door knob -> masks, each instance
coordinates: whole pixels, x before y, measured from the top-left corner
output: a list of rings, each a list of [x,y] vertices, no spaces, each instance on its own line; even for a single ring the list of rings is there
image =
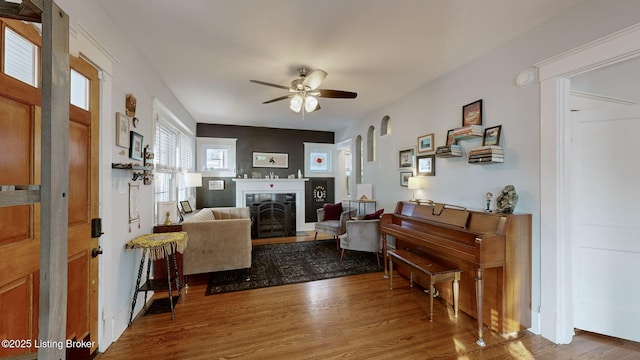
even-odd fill
[[[103,250],[100,246],[97,248],[92,249],[91,256],[92,254],[92,258],[94,258],[103,253]]]

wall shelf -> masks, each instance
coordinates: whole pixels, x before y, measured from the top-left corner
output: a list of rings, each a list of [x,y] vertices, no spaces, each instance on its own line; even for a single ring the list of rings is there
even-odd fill
[[[153,168],[130,163],[112,163],[112,169],[131,170],[151,171]]]
[[[153,173],[154,168],[153,161],[154,157],[154,153],[150,152],[148,146],[144,148],[144,165],[142,165],[131,163],[112,163],[112,169],[127,170],[132,170],[132,180],[135,181],[142,179],[145,185],[150,185],[154,176]]]
[[[453,136],[454,140],[467,140],[476,138],[483,137],[483,129],[482,125],[470,125],[468,126],[454,129]]]
[[[491,146],[483,146],[478,148],[470,149],[468,156],[468,160],[469,164],[479,164],[483,165],[485,164],[504,163],[504,151],[502,147],[493,145]]]
[[[455,157],[462,157],[462,150],[460,145],[458,145],[452,144],[454,145],[446,146],[441,146],[436,149],[436,154],[435,152],[436,157],[444,158]]]

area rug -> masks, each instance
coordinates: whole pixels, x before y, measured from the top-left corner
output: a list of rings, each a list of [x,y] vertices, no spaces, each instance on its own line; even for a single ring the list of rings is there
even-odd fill
[[[340,252],[336,248],[335,240],[319,240],[279,244],[254,245],[252,252],[252,263],[250,281],[246,280],[247,270],[235,270],[210,273],[208,286],[205,295],[209,295],[274,286],[297,283],[333,278],[382,271],[382,267],[379,267],[374,253],[355,251],[346,251],[342,263],[338,262]]]

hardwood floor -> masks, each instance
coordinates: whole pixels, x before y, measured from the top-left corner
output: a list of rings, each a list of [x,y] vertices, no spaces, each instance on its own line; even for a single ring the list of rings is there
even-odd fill
[[[389,290],[388,279],[383,279],[382,272],[327,280],[209,296],[205,296],[207,275],[191,277],[189,290],[184,296],[184,303],[177,305],[173,322],[168,313],[144,316],[139,316],[117,341],[104,353],[97,356],[98,360],[119,359],[331,359],[342,358],[365,359],[637,359],[640,355],[640,344],[609,337],[578,331],[571,345],[557,345],[525,330],[507,338],[485,330],[486,347],[481,348],[475,344],[476,335],[475,320],[461,312],[458,318],[453,318],[453,309],[438,298],[434,302],[434,318],[431,324],[428,319],[428,296],[418,287],[410,289],[408,279],[394,274],[394,290]],[[268,242],[309,240],[304,237],[273,240]]]

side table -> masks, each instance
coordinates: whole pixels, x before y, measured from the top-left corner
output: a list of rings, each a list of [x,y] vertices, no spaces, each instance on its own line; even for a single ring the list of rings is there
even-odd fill
[[[346,201],[348,202],[348,206],[351,207],[351,203],[355,203],[358,204],[358,209],[357,216],[361,216],[367,213],[367,204],[373,204],[373,211],[375,212],[377,209],[376,200],[372,199],[358,199],[356,200],[346,199],[342,201]]]
[[[183,252],[187,245],[188,236],[186,232],[169,232],[167,233],[157,233],[138,236],[125,245],[125,249],[134,249],[141,248],[143,252],[140,262],[130,315],[129,326],[131,325],[137,297],[139,292],[144,291],[145,295],[144,302],[144,307],[146,307],[147,297],[147,292],[157,290],[168,290],[169,301],[171,310],[171,315],[172,321],[175,317],[172,290],[174,282],[180,302],[181,300],[181,291],[177,263],[174,256],[173,267],[173,272],[170,265],[170,255]],[[163,259],[165,259],[167,274],[167,278],[163,279],[149,279],[151,264],[152,260]],[[147,278],[145,282],[142,286],[140,284],[145,261],[147,257]]]
[[[182,223],[166,225],[155,225],[153,228],[153,233],[182,232]],[[153,262],[153,278],[162,278],[166,277],[165,261],[162,259],[158,259]],[[186,282],[184,282],[183,270],[182,254],[178,252],[170,255],[170,261],[176,261],[178,269],[178,277],[182,280],[183,288],[185,288]]]

